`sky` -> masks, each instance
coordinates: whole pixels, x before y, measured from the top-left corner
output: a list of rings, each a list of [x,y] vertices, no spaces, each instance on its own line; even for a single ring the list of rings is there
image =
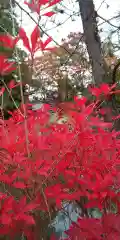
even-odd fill
[[[42,19],[40,23],[44,25],[45,22],[46,24],[45,31],[51,36],[52,36],[54,40],[60,44],[62,38],[66,38],[70,32],[78,32],[83,31],[81,17],[76,15],[74,19],[69,17],[73,12],[76,13],[79,11],[78,4],[73,0],[63,0],[63,5],[65,6],[66,12],[65,14],[60,14],[58,13],[51,18],[42,17]],[[120,0],[94,0],[95,7],[98,12],[99,15],[106,19],[109,19],[116,15],[120,9]],[[21,11],[19,7],[17,7],[16,10],[17,15],[22,27],[24,27],[24,28],[29,38],[32,31],[35,26],[35,23],[31,20],[29,16],[22,11]],[[111,28],[109,24],[102,24],[101,27],[103,27],[104,31],[100,36],[104,39],[108,33]],[[28,12],[29,12],[34,19],[37,20],[36,14],[31,14],[29,8],[24,4],[24,0],[17,0],[22,7]],[[56,27],[56,24],[53,23],[54,20],[57,23],[65,22],[60,26]],[[120,24],[114,20],[110,22],[116,25]],[[100,20],[99,23],[103,22],[103,20]],[[41,13],[45,12],[44,9]],[[51,30],[48,29],[53,29]]]

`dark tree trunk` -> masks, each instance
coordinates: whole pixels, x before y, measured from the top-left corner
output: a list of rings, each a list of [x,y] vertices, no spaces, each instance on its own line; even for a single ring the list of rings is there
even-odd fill
[[[96,13],[94,5],[93,0],[78,0],[79,4],[80,10],[83,26],[84,33],[85,37],[85,40],[87,47],[88,52],[92,67],[92,70],[94,82],[95,84],[99,85],[104,81],[105,75],[104,61],[101,48],[101,43],[100,38],[98,33],[97,20],[96,22],[97,13]]]

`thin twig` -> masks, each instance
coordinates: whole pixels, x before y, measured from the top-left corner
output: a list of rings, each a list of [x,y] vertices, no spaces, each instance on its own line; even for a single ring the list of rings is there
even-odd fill
[[[28,157],[30,156],[29,145],[29,141],[28,137],[29,131],[28,133],[27,118],[27,113],[25,105],[23,90],[23,86],[22,79],[21,71],[19,61],[18,52],[16,47],[16,54],[18,66],[18,70],[20,81],[20,86],[21,98],[23,106],[24,118],[25,135],[26,137],[26,148],[28,156]],[[15,25],[14,18],[12,18],[13,22],[12,20],[13,26],[13,33],[14,37],[16,35],[15,32]],[[10,3],[12,12],[14,12],[12,2],[12,0],[10,0]]]
[[[49,218],[51,224],[51,219],[52,221],[51,216],[49,207],[46,196],[43,189],[42,187],[42,194],[46,205],[48,210]]]
[[[104,22],[108,23],[110,25],[115,28],[120,29],[120,26],[117,26],[111,23],[110,20],[108,20],[101,16],[97,13],[97,16],[103,20],[104,20]]]

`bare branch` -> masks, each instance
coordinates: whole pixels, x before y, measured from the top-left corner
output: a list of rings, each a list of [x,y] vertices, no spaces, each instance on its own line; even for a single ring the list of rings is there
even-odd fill
[[[117,26],[111,23],[110,20],[108,20],[101,16],[97,13],[97,16],[103,20],[104,20],[104,22],[108,23],[110,25],[115,28],[120,29],[120,26]]]

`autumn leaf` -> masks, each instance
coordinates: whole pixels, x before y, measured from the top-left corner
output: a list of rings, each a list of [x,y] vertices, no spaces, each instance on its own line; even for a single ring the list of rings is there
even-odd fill
[[[26,34],[26,33],[23,28],[20,28],[19,30],[19,34],[20,38],[23,42],[24,45],[31,54],[31,48],[29,42],[29,40]]]
[[[2,214],[2,216],[0,218],[0,223],[4,225],[10,225],[12,221],[12,216],[11,216],[8,214]]]
[[[33,54],[34,52],[36,47],[37,41],[40,36],[40,31],[38,26],[36,26],[32,32],[31,37],[32,51]]]
[[[29,215],[23,214],[24,213],[20,214],[18,218],[16,219],[22,221],[20,220],[24,221],[27,225],[35,225],[35,221],[33,217]]]
[[[20,189],[25,189],[27,186],[22,182],[16,182],[12,184],[13,186],[14,187]]]
[[[6,56],[1,55],[0,58],[0,74],[3,76],[8,74],[12,72],[16,69],[15,64],[15,62],[13,61],[9,61]]]
[[[49,17],[50,17],[54,15],[56,13],[54,12],[48,12],[42,15]]]
[[[2,87],[0,91],[0,96],[2,96],[5,91],[5,87]]]
[[[18,35],[17,37],[12,37],[14,36],[3,34],[5,35],[1,34],[0,37],[0,45],[3,45],[4,47],[11,48],[11,49],[14,48],[19,40],[19,39]]]

